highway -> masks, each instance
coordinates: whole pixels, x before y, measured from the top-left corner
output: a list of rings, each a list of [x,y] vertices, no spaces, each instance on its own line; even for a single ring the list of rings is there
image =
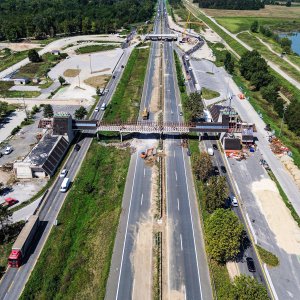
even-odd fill
[[[44,201],[45,201],[39,213],[41,222],[41,225],[38,234],[39,239],[37,239],[36,244],[32,247],[30,255],[26,263],[19,268],[8,268],[0,283],[0,299],[11,300],[15,300],[20,296],[41,252],[59,212],[68,193],[61,193],[59,190],[63,179],[58,177]],[[92,137],[85,137],[83,132],[82,139],[78,142],[81,146],[79,152],[72,150],[64,166],[68,169],[68,176],[72,181],[75,179],[76,175],[79,170],[92,141]],[[115,71],[116,78],[109,81],[107,88],[109,92],[99,100],[98,106],[103,102],[108,103],[110,100],[122,74],[123,68],[122,70],[121,65],[125,65],[131,52],[131,48],[124,49],[124,54],[118,64]],[[93,119],[102,119],[104,113],[102,110],[98,112],[94,112],[91,117]]]
[[[212,299],[212,293],[206,256],[204,247],[197,202],[193,181],[190,162],[186,149],[181,146],[181,140],[178,135],[170,139],[165,141],[166,159],[166,190],[167,212],[168,271],[169,299],[173,299],[177,297],[185,299]],[[164,47],[165,77],[165,82],[164,121],[184,121],[180,115],[180,98],[179,94],[173,55],[173,43],[165,42]],[[167,21],[164,21],[164,33],[169,33]]]
[[[132,155],[131,159],[124,192],[122,204],[122,212],[116,237],[108,281],[107,282],[105,299],[109,300],[112,299],[138,299],[139,292],[142,291],[143,299],[151,299],[152,291],[151,287],[152,281],[152,262],[151,258],[152,252],[152,234],[149,238],[149,253],[143,253],[147,258],[143,264],[145,280],[139,281],[139,280],[132,257],[136,248],[137,238],[140,232],[140,223],[150,219],[151,191],[151,186],[152,168],[146,166],[144,161],[139,157],[139,153],[137,152]],[[139,120],[141,120],[141,113],[145,107],[149,109],[151,99],[153,91],[153,79],[156,67],[155,60],[157,55],[159,55],[159,43],[153,42],[151,46],[140,107]],[[160,33],[161,23],[161,18],[157,14],[155,18],[153,33]],[[149,119],[153,121],[153,116],[150,112]],[[150,283],[143,289],[145,282]]]

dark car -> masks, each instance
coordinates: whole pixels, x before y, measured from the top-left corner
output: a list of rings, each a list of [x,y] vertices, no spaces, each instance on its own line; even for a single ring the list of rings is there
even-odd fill
[[[247,265],[249,272],[256,272],[256,267],[255,269],[254,261],[251,257],[247,257],[246,259]]]
[[[117,77],[114,75],[111,77],[114,79]]]
[[[124,68],[124,65],[121,65],[121,68]]]
[[[191,153],[189,149],[187,151],[187,155],[190,156],[191,156]]]
[[[0,151],[0,157],[4,156],[3,155],[2,151],[1,153]]]
[[[218,150],[218,146],[215,144],[213,144],[213,148],[214,150]]]
[[[223,173],[227,173],[227,171],[225,167],[226,166],[221,166],[221,170]]]
[[[218,166],[214,166],[213,168],[214,172],[215,175],[219,175],[220,174],[219,171]]]
[[[81,147],[79,144],[76,144],[74,148],[75,151],[79,151]]]

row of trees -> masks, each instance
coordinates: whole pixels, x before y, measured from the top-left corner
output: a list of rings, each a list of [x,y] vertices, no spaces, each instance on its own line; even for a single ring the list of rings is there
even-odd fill
[[[250,26],[250,30],[255,33],[259,32],[265,36],[268,37],[270,37],[275,41],[280,44],[281,47],[283,52],[290,53],[292,52],[291,45],[292,45],[292,41],[288,38],[286,37],[282,37],[282,38],[277,34],[272,31],[268,26],[260,25],[259,24],[257,20],[255,20]]]
[[[52,118],[54,115],[54,113],[52,105],[49,104],[45,104],[43,107],[43,114],[44,118]],[[76,119],[80,120],[84,118],[87,114],[88,113],[85,107],[81,106],[75,111],[74,115]]]
[[[4,101],[0,101],[0,119],[8,113],[9,109],[8,103]]]
[[[260,8],[264,8],[264,2],[259,0],[193,0],[193,2],[198,2],[200,7],[204,8],[223,9],[248,10],[259,10]]]
[[[276,78],[271,74],[267,63],[256,50],[247,52],[240,58],[240,71],[242,76],[249,81],[253,85],[255,90],[260,90],[263,97],[265,99],[272,105],[274,109],[280,117],[283,117],[284,109],[286,108],[285,120],[290,130],[300,136],[300,103],[296,99],[292,99],[291,103],[287,104],[279,97],[280,85]]]
[[[68,34],[79,32],[88,33],[109,33],[114,32],[119,28],[123,26],[128,27],[129,24],[149,20],[153,14],[154,6],[156,1],[152,0],[104,0],[100,1],[94,0],[26,0],[2,0],[0,3],[0,39],[14,41],[24,37],[44,38],[48,36],[52,37],[59,33]]]
[[[201,94],[197,92],[193,93],[191,93],[184,102],[183,105],[184,109],[187,113],[189,123],[190,122],[196,122],[200,120],[203,116],[203,110],[204,108],[201,97]]]

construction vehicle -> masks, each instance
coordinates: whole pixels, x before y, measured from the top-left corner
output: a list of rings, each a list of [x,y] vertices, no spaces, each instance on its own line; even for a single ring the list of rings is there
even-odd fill
[[[150,148],[145,151],[141,152],[140,157],[143,159],[147,159],[145,158],[149,157],[153,155],[154,148]]]
[[[144,108],[143,112],[142,113],[142,119],[144,120],[148,120],[149,116],[149,112],[148,112],[147,108]]]
[[[37,231],[39,224],[39,217],[36,215],[32,215],[28,220],[24,227],[23,228],[17,239],[13,245],[12,250],[10,254],[8,259],[8,263],[9,267],[15,268],[19,268],[22,264],[27,253],[32,243],[32,241]]]

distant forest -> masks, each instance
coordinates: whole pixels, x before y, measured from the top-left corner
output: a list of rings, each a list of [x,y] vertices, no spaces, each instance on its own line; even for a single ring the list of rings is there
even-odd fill
[[[92,33],[112,33],[122,26],[126,27],[130,24],[145,21],[151,18],[154,12],[155,0],[0,0],[0,40],[8,40],[13,41],[27,37],[34,37],[40,39],[48,36],[52,37],[61,33],[66,34],[77,33],[81,32],[85,34]]]
[[[257,10],[261,8],[264,8],[264,2],[259,0],[193,0],[193,2],[198,3],[200,7],[204,8],[221,9],[226,9],[245,10]]]

